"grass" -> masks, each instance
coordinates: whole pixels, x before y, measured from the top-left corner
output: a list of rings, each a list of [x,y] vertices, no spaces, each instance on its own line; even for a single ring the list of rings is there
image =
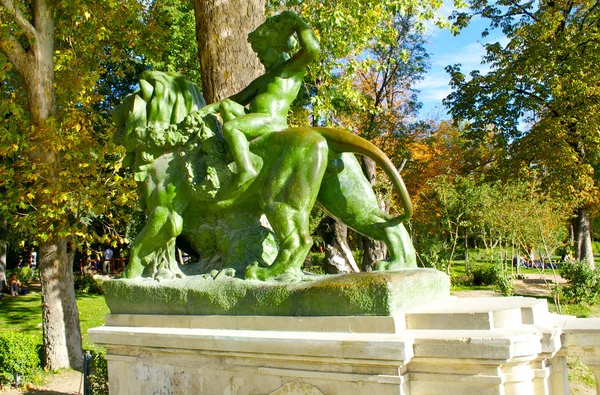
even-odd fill
[[[0,299],[0,330],[7,330],[27,332],[41,344],[42,342],[42,325],[41,302],[41,294],[32,292],[27,295],[23,295],[15,297],[6,296]],[[82,334],[83,349],[96,349],[95,345],[89,341],[87,330],[91,328],[103,325],[105,317],[109,312],[108,308],[104,300],[104,296],[98,295],[92,295],[84,293],[77,293],[77,301],[80,317],[80,322]]]

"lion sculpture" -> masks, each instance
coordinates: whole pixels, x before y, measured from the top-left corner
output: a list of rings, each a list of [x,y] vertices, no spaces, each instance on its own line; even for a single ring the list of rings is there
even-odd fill
[[[411,202],[401,177],[389,159],[376,147],[364,139],[342,130],[322,128],[289,128],[279,132],[265,134],[249,142],[252,162],[259,176],[239,188],[233,181],[237,170],[221,133],[221,124],[215,116],[203,111],[205,103],[198,88],[183,76],[174,73],[146,72],[141,75],[140,90],[127,97],[114,113],[117,130],[116,139],[127,148],[126,165],[133,166],[141,205],[146,212],[147,222],[132,244],[129,262],[123,277],[167,279],[185,276],[175,257],[175,240],[181,236],[199,253],[200,261],[185,269],[187,274],[223,273],[249,279],[265,280],[290,276],[301,277],[301,267],[312,244],[309,228],[309,215],[314,205],[361,234],[385,242],[389,251],[389,259],[376,263],[375,270],[395,270],[416,267],[415,252],[408,234],[402,223],[412,215]],[[403,207],[403,215],[393,218],[381,212],[374,193],[353,153],[359,153],[371,158],[382,167],[394,185]],[[262,214],[268,219],[270,229],[259,222]]]

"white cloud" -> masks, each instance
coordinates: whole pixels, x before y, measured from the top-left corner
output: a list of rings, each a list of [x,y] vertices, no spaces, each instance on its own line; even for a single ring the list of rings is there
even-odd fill
[[[425,79],[414,87],[420,91],[419,99],[423,104],[422,115],[438,111],[443,108],[442,100],[449,95],[452,91],[449,85],[450,77],[444,70],[447,65],[461,64],[460,70],[467,75],[474,70],[478,70],[483,74],[490,71],[489,65],[480,63],[486,52],[484,44],[499,41],[503,46],[509,42],[499,30],[492,31],[488,37],[482,38],[480,33],[489,25],[489,21],[479,18],[473,18],[470,24],[455,37],[447,30],[442,30],[436,27],[431,27],[429,31],[430,35],[425,47],[430,52],[431,68]],[[441,15],[450,15],[455,8],[451,2],[446,1],[440,10]]]

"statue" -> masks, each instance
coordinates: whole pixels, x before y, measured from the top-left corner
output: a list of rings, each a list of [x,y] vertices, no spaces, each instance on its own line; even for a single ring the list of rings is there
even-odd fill
[[[412,206],[403,181],[391,161],[375,146],[362,138],[342,130],[325,128],[287,128],[287,113],[299,90],[306,67],[319,53],[318,42],[306,24],[293,13],[285,12],[268,20],[249,35],[249,41],[268,71],[241,92],[221,102],[206,106],[198,88],[185,78],[175,73],[146,72],[141,75],[140,90],[127,97],[114,113],[118,131],[116,138],[127,150],[126,163],[134,168],[141,203],[148,216],[147,223],[132,244],[129,263],[123,277],[167,279],[185,276],[175,258],[175,239],[183,236],[201,256],[201,261],[186,269],[189,274],[198,274],[206,277],[235,276],[264,281],[275,278],[285,281],[302,278],[301,267],[312,243],[308,228],[309,213],[315,205],[360,233],[385,242],[389,250],[389,259],[376,264],[375,270],[395,270],[416,267],[415,253],[408,234],[402,223],[412,215]],[[402,216],[391,218],[381,212],[370,184],[364,176],[357,160],[351,153],[359,153],[370,157],[384,169],[399,195],[403,208]],[[260,217],[264,213],[272,229],[261,225]],[[292,56],[295,35],[300,47]],[[218,121],[217,112],[222,117],[223,125]]]

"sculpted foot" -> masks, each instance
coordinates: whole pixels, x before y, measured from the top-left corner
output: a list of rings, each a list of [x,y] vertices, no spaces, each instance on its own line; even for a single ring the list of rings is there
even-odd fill
[[[277,276],[282,273],[277,273],[271,268],[260,267],[258,262],[254,262],[247,267],[245,271],[245,279],[252,279],[256,280],[265,281],[273,278]]]
[[[293,268],[287,270],[283,270],[271,267],[266,268],[264,267],[260,267],[258,263],[256,262],[248,266],[245,271],[245,279],[252,279],[262,281],[272,280],[284,283],[296,283],[304,280],[305,277],[300,269]]]
[[[268,269],[259,267],[257,262],[254,262],[246,268],[245,273],[245,277],[246,279],[250,279],[264,281],[271,277],[268,276],[269,272]]]
[[[139,263],[135,261],[130,261],[130,263],[124,270],[122,274],[123,279],[124,278],[133,279],[141,277],[144,270],[144,267]]]

